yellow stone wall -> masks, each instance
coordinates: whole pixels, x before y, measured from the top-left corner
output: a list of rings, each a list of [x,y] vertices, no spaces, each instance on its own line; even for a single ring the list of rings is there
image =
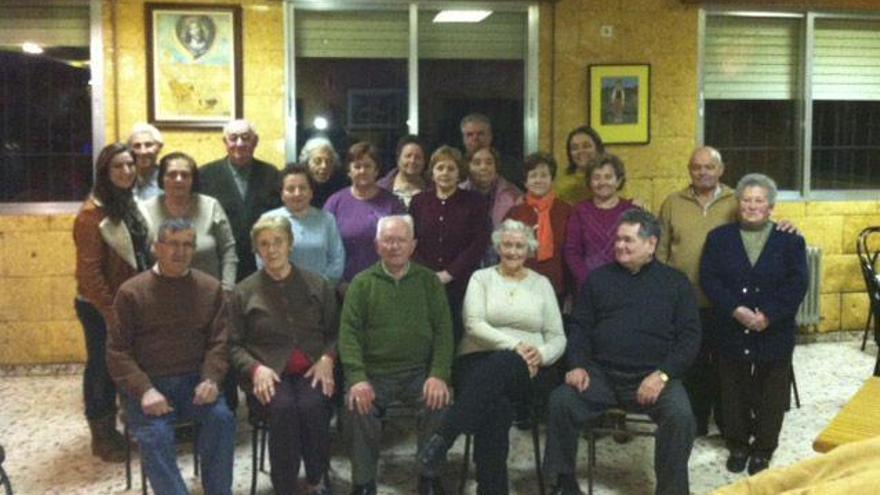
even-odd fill
[[[651,143],[643,146],[609,146],[628,163],[629,180],[625,194],[642,198],[656,208],[668,193],[688,183],[685,166],[690,151],[696,143],[698,9],[679,0],[565,0],[541,4],[539,79],[540,145],[564,161],[566,133],[587,120],[587,66],[600,63],[651,63]],[[84,359],[82,333],[72,308],[75,286],[73,279],[74,253],[71,232],[73,215],[0,215],[0,364],[75,362]],[[854,238],[864,226],[880,224],[880,201],[856,202],[789,202],[777,206],[776,217],[794,220],[810,243],[824,248],[822,331],[863,329],[867,307],[855,254]],[[245,117],[255,122],[262,138],[257,155],[277,165],[283,163],[284,73],[283,13],[280,1],[242,1]],[[104,1],[107,142],[124,138],[133,123],[146,119],[144,8],[141,0]],[[187,150],[201,163],[223,155],[219,131],[165,131],[166,150]],[[792,0],[776,4],[795,8],[880,9],[875,0],[826,1]],[[608,24],[614,26],[614,38],[599,37],[599,27]]]

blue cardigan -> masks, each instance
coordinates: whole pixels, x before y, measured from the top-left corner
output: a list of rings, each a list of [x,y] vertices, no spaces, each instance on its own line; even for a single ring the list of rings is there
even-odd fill
[[[716,228],[708,234],[700,264],[700,282],[704,292],[714,307],[717,320],[716,328],[706,328],[703,333],[718,346],[719,352],[726,357],[761,363],[790,360],[793,350],[796,329],[795,316],[806,291],[808,280],[804,240],[801,236],[782,232],[773,228],[755,266],[751,266],[742,239],[738,222]],[[738,305],[760,310],[768,317],[769,325],[762,333],[746,329],[731,316]]]

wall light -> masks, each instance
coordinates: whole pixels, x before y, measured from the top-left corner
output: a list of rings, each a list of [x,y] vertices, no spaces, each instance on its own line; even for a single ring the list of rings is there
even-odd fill
[[[320,131],[327,130],[329,123],[326,117],[320,116],[316,116],[313,122],[314,128]]]
[[[436,23],[477,23],[482,21],[491,15],[494,12],[485,10],[442,10],[434,17],[433,22]]]
[[[23,52],[30,54],[38,55],[44,53],[44,49],[36,43],[32,42],[24,42],[21,46]]]

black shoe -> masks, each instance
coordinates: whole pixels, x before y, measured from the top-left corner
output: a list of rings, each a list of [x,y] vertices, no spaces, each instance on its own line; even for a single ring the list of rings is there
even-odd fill
[[[769,465],[769,458],[763,456],[757,455],[753,455],[749,458],[748,467],[748,471],[749,475],[753,475],[759,472],[767,469]]]
[[[350,495],[377,495],[377,490],[376,483],[377,482],[373,481],[368,483],[360,485],[355,485]]]
[[[428,472],[432,472],[445,460],[448,447],[444,438],[438,434],[433,434],[429,439],[422,449],[417,455],[417,460],[426,468]]]
[[[418,483],[418,495],[445,495],[445,491],[441,482],[438,478],[424,476],[420,476]]]
[[[733,473],[739,473],[745,470],[747,461],[749,460],[748,454],[746,452],[737,450],[731,450],[726,463],[727,470]]]

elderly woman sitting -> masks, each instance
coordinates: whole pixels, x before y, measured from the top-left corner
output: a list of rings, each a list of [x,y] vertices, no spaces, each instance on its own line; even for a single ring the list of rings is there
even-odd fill
[[[749,174],[741,179],[736,188],[739,221],[716,228],[707,236],[700,267],[700,281],[703,290],[715,309],[718,325],[705,331],[714,332],[719,348],[719,366],[725,439],[730,452],[726,466],[730,472],[740,472],[748,466],[749,475],[765,469],[777,446],[788,396],[791,363],[796,329],[795,315],[806,291],[807,275],[804,240],[800,235],[778,231],[770,220],[777,193],[775,181],[762,174]]]
[[[300,461],[304,463],[310,494],[328,495],[332,493],[328,477],[330,436],[331,400],[335,386],[333,373],[338,325],[338,310],[334,289],[323,277],[299,269],[290,263],[289,256],[294,244],[290,222],[285,217],[263,217],[251,229],[252,243],[263,263],[262,269],[243,280],[236,286],[230,307],[231,332],[230,345],[232,363],[241,376],[241,384],[248,394],[248,405],[257,415],[268,416],[270,438],[269,448],[273,489],[278,494],[295,494]]]
[[[492,235],[493,244],[500,257],[499,265],[476,271],[470,279],[464,304],[465,334],[461,343],[454,373],[457,396],[441,427],[419,455],[420,462],[429,465],[437,465],[461,432],[475,434],[475,457],[479,494],[505,494],[509,492],[507,474],[508,432],[513,416],[512,402],[528,402],[535,393],[536,388],[555,386],[549,367],[562,355],[566,344],[561,317],[553,287],[547,278],[525,267],[525,259],[536,251],[537,245],[532,229],[520,222],[507,219]]]

